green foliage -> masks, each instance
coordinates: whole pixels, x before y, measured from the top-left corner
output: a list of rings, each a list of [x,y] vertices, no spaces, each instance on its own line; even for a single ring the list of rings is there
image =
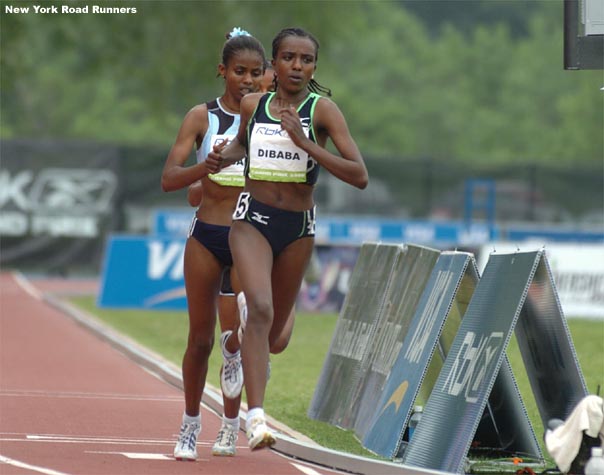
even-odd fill
[[[236,25],[248,29],[264,43],[270,59],[273,34],[287,26],[302,26],[315,34],[321,44],[317,74],[318,81],[331,88],[365,157],[424,157],[496,162],[556,161],[600,163],[604,154],[602,76],[601,71],[564,71],[562,64],[562,10],[556,2],[538,0],[528,3],[501,0],[453,2],[378,1],[300,1],[278,2],[266,0],[192,1],[136,1],[136,15],[7,15],[2,11],[0,35],[1,52],[1,138],[71,138],[129,144],[150,143],[169,147],[188,108],[221,93],[222,81],[215,74],[226,32]],[[123,6],[122,2],[108,1],[103,6]],[[38,3],[19,2],[20,7]],[[88,5],[74,0],[70,5]]]

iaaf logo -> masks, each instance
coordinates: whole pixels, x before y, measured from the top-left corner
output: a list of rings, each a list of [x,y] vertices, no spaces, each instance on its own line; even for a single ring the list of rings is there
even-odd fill
[[[478,394],[486,378],[490,377],[496,361],[494,357],[502,352],[503,332],[492,332],[489,336],[481,335],[475,347],[476,334],[472,332],[467,332],[444,384],[443,392],[456,397],[463,393],[466,401],[474,404],[478,399]]]
[[[109,211],[111,203],[117,184],[117,180],[113,171],[101,169],[68,169],[48,168],[40,171],[37,176],[30,170],[21,171],[12,176],[8,170],[0,170],[0,208],[8,207],[11,203],[20,210],[66,210],[71,213],[75,211],[100,213]]]

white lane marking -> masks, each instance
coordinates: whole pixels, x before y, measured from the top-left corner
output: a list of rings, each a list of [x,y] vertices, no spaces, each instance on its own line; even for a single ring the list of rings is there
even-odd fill
[[[137,445],[136,444],[162,445],[172,444],[174,440],[152,439],[139,439],[133,438],[111,437],[79,436],[47,435],[39,434],[28,434],[25,439],[32,441],[47,441],[63,443],[91,443]]]
[[[128,458],[132,459],[155,460],[168,460],[173,459],[173,457],[169,457],[163,454],[147,453],[137,453],[127,452],[123,452],[120,454]]]
[[[177,438],[176,434],[170,439],[143,439],[119,437],[78,436],[72,436],[53,434],[32,434],[4,433],[0,432],[0,442],[33,442],[46,443],[69,444],[89,444],[112,445],[120,445],[125,446],[129,445],[166,446],[172,446]],[[211,447],[215,441],[198,439],[198,445],[204,447]],[[240,446],[240,448],[247,448],[247,446]]]
[[[18,285],[32,297],[38,300],[42,300],[42,294],[38,291],[20,271],[18,271],[13,273],[14,278]]]
[[[86,452],[89,453],[105,454],[116,455],[121,455],[131,459],[154,460],[174,460],[174,457],[169,456],[164,454],[154,453],[149,453],[127,452]]]
[[[60,392],[28,390],[1,390],[0,397],[28,397],[61,398],[86,399],[128,400],[139,401],[152,401],[175,402],[182,403],[182,396],[164,396],[160,395],[152,396],[148,396],[132,394],[102,393],[67,392]]]
[[[0,455],[0,463],[2,463],[25,469],[30,470],[41,473],[47,475],[68,475],[68,474],[51,469],[43,467],[36,466],[29,464],[13,459]]]
[[[292,462],[291,464],[306,475],[321,475],[320,473],[309,467],[295,463]]]

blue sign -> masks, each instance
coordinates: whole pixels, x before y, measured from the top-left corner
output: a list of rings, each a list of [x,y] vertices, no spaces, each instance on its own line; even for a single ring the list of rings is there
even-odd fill
[[[580,231],[564,229],[530,228],[510,228],[505,235],[505,239],[509,241],[516,242],[522,241],[537,240],[549,242],[591,242],[602,243],[604,240],[604,233],[597,231]]]
[[[484,224],[473,224],[469,226],[463,223],[453,222],[435,222],[424,220],[393,220],[370,218],[318,217],[316,225],[316,242],[323,244],[358,244],[364,242],[373,242],[396,243],[411,242],[424,245],[451,246],[459,245],[470,246],[478,245],[495,240],[500,236],[497,228],[488,226]]]
[[[99,307],[164,309],[187,310],[183,268],[183,256],[186,242],[184,238],[170,238],[155,236],[110,236],[107,244],[98,302]]]
[[[366,217],[324,216],[318,213],[316,225],[316,243],[326,245],[352,245],[359,246],[364,242],[378,242],[398,244],[403,243],[413,243],[441,248],[461,246],[472,247],[495,241],[507,240],[517,242],[535,239],[544,239],[548,241],[599,242],[604,241],[604,233],[600,232],[550,228],[546,230],[543,226],[527,227],[504,227],[481,222],[438,221],[422,220],[401,220]],[[186,237],[195,211],[191,208],[168,208],[154,210],[152,234]]]
[[[158,209],[154,210],[151,234],[172,236],[177,237],[187,237],[196,210],[192,208],[179,208],[177,209]]]

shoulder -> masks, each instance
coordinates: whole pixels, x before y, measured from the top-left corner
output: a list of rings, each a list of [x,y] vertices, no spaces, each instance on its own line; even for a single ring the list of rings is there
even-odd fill
[[[244,96],[241,101],[240,106],[242,114],[251,115],[258,104],[261,98],[263,97],[264,93],[249,93]]]
[[[263,96],[266,94],[264,93],[249,93],[244,96],[241,101],[241,105],[244,106],[251,106],[255,107]]]
[[[185,125],[198,131],[203,131],[207,128],[208,120],[208,110],[206,104],[200,104],[191,108],[187,113],[183,121],[183,125]]]
[[[207,118],[208,109],[206,103],[202,103],[195,106],[191,108],[187,114],[187,117],[191,116],[191,117],[199,119],[203,117]]]
[[[316,100],[315,109],[316,110],[327,112],[332,111],[338,111],[340,110],[336,103],[332,99],[328,97],[322,96],[318,96]]]
[[[334,124],[344,120],[345,121],[343,114],[338,106],[331,98],[320,96],[316,101],[314,109],[314,120],[316,125],[322,128],[328,128],[330,124]]]

